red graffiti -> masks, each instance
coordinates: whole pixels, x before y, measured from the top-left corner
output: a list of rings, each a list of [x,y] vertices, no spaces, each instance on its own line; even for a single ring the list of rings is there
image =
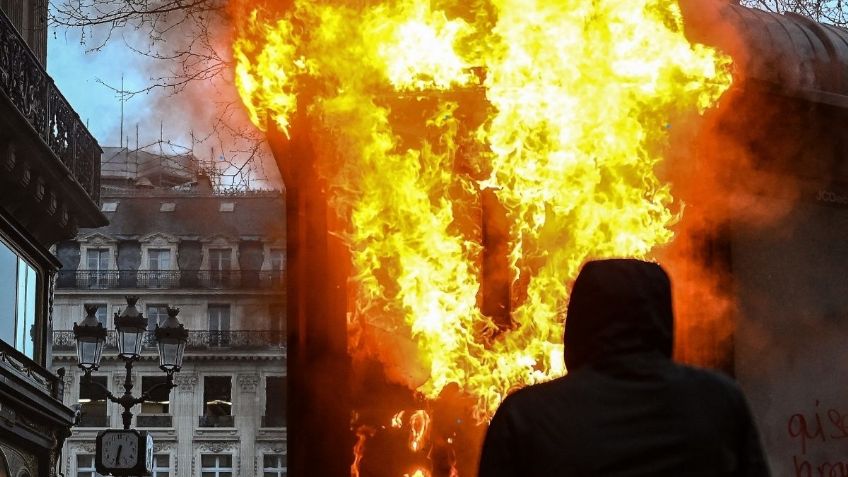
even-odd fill
[[[819,441],[823,443],[829,440],[838,440],[848,438],[848,414],[844,414],[837,410],[832,408],[824,410],[825,420],[820,409],[820,400],[815,400],[815,411],[811,415],[800,412],[791,415],[787,422],[787,430],[789,437],[799,442],[801,454],[806,456],[808,445],[811,441]],[[830,472],[822,475],[831,475]]]

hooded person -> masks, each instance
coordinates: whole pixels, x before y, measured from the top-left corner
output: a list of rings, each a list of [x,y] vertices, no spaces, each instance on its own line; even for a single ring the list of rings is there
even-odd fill
[[[673,318],[670,281],[664,270],[657,264],[627,259],[588,261],[575,281],[568,307],[564,339],[567,376],[516,391],[505,399],[492,419],[483,445],[479,477],[642,476],[768,476],[769,472],[746,400],[736,383],[723,375],[674,363],[671,359],[673,344]]]

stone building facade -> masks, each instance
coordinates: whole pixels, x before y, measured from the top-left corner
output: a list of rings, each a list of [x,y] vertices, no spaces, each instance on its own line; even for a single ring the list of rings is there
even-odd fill
[[[139,296],[137,307],[148,320],[150,330],[167,316],[165,306],[180,308],[179,318],[189,332],[183,367],[175,376],[176,389],[151,396],[151,402],[135,407],[133,427],[152,432],[155,443],[155,477],[245,476],[276,477],[286,476],[286,394],[284,206],[281,192],[216,192],[202,175],[178,187],[156,181],[157,177],[126,177],[126,171],[116,173],[113,155],[109,167],[103,170],[102,209],[111,222],[106,228],[81,230],[75,239],[59,243],[55,250],[64,267],[57,280],[52,337],[52,367],[70,369],[65,376],[64,402],[79,409],[79,420],[64,447],[63,462],[66,476],[93,477],[95,434],[104,427],[120,428],[120,407],[110,403],[93,387],[81,385],[71,327],[84,317],[84,304],[99,304],[98,317],[109,331],[100,369],[92,374],[114,394],[123,393],[124,363],[117,358],[113,317],[126,306],[125,295]],[[133,369],[134,393],[138,395],[166,378],[158,368],[158,356],[152,340]],[[104,164],[115,150],[107,148]]]
[[[73,238],[80,227],[94,228],[106,224],[106,217],[98,210],[100,147],[45,70],[47,46],[47,2],[43,0],[0,0],[0,477],[51,477],[56,475],[61,447],[73,423],[73,410],[61,402],[63,381],[60,375],[48,371],[49,356],[48,335],[51,319],[54,279],[61,264],[49,250],[56,242]]]

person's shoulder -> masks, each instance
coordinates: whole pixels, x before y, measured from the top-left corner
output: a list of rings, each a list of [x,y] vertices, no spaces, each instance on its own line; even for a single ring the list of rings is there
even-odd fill
[[[539,403],[548,403],[554,395],[561,396],[575,382],[574,375],[570,374],[536,384],[529,385],[513,391],[508,394],[500,406],[509,408],[513,407],[528,408],[532,408]]]
[[[739,385],[733,378],[722,372],[688,365],[676,364],[677,367],[686,380],[693,383],[706,390],[713,390],[735,396],[742,396],[743,393]]]

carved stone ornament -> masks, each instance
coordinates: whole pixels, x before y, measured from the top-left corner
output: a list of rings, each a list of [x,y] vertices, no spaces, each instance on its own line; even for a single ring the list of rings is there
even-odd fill
[[[121,371],[113,373],[113,382],[115,387],[123,391],[123,387],[125,382],[126,376],[125,371]],[[136,383],[136,379],[135,375],[131,375],[131,382],[134,386]]]
[[[221,453],[225,451],[231,451],[235,450],[236,446],[236,442],[218,441],[208,441],[200,444],[198,447],[199,450],[204,451],[215,453]]]
[[[174,381],[180,391],[192,391],[197,384],[199,380],[198,376],[195,374],[191,374],[175,373],[174,377]]]
[[[92,442],[87,442],[85,443],[75,444],[75,448],[77,449],[78,453],[94,453],[96,450],[96,443]]]
[[[256,392],[259,381],[259,375],[240,375],[237,377],[237,381],[241,388],[243,392]]]

